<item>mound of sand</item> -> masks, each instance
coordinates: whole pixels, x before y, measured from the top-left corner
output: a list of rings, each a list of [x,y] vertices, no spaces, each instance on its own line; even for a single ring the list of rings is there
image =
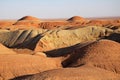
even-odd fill
[[[26,16],[22,18],[17,21],[14,25],[17,25],[30,27],[35,27],[35,28],[39,27],[40,19],[39,19],[35,17],[30,16]]]
[[[22,77],[20,77],[12,80],[118,80],[120,79],[120,75],[117,74],[109,71],[97,68],[85,66],[77,68],[71,68],[59,69],[46,71],[41,73],[30,76]]]
[[[72,17],[66,21],[78,22],[82,22],[86,20],[85,18],[78,16],[74,16]]]
[[[4,80],[8,80],[12,78],[14,78],[20,76],[35,74],[43,71],[53,69],[60,68],[61,66],[60,61],[59,63],[59,59],[55,59],[55,58],[53,59],[45,57],[40,56],[28,55],[19,54],[15,55],[0,55],[0,77],[4,78],[2,79]]]
[[[120,57],[119,59],[120,55],[120,44],[116,42],[108,40],[102,40],[95,42],[84,47],[80,48],[77,49],[72,52],[70,57],[63,61],[62,63],[64,67],[73,66],[71,67],[75,66],[78,66],[86,64],[90,64],[90,65],[104,69],[118,73],[120,73]]]
[[[28,20],[40,21],[41,20],[37,18],[32,16],[25,16],[21,18],[17,21]]]
[[[9,49],[2,44],[0,42],[0,55],[3,54],[16,54],[14,51]]]

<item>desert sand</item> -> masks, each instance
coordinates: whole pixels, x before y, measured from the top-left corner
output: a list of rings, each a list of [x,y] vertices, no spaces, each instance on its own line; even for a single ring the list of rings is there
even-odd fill
[[[119,17],[115,18],[86,18],[79,16],[74,16],[70,18],[66,19],[55,19],[46,20],[39,18],[38,18],[31,16],[25,16],[17,20],[0,20],[0,80],[120,80],[120,19]]]

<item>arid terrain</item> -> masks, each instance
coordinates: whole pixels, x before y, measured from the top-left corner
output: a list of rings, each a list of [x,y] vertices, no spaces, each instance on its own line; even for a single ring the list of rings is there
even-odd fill
[[[70,18],[66,19],[42,19],[31,16],[25,16],[17,20],[0,20],[0,80],[120,80],[120,17],[102,18],[85,18],[78,16],[74,16]]]

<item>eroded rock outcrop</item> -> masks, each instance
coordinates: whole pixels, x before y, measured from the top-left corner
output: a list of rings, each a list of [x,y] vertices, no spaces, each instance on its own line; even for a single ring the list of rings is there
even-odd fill
[[[0,37],[0,42],[7,46],[8,47],[23,48],[24,48],[35,49],[33,48],[37,45],[36,44],[42,36],[40,35],[46,31],[47,30],[37,29],[39,30],[35,30],[29,29],[31,30],[18,30],[14,31],[4,30],[0,30],[0,35],[1,39]]]
[[[44,52],[48,51],[61,48],[67,47],[80,43],[88,41],[92,41],[100,39],[106,36],[109,36],[112,32],[113,34],[113,30],[101,27],[91,26],[88,27],[80,28],[72,30],[59,30],[49,31],[49,33],[46,33],[44,37],[41,38],[37,45],[35,49],[35,51],[46,51]]]
[[[106,37],[112,34],[117,33],[115,31],[107,28],[101,27],[92,26],[88,26],[88,27],[81,28],[70,30],[61,30],[57,29],[53,30],[41,29],[37,29],[21,30],[10,31],[8,30],[0,30],[0,42],[4,44],[5,46],[15,48],[28,48],[32,50],[34,50],[38,52],[39,51],[43,52],[43,51],[45,52],[58,49],[68,47],[81,43],[86,42],[93,41],[103,38],[108,38]]]

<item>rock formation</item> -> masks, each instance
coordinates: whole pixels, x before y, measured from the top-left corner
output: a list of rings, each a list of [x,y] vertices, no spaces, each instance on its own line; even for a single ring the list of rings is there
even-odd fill
[[[106,36],[109,36],[112,32],[113,34],[113,30],[105,28],[93,26],[87,26],[89,27],[80,28],[72,30],[59,30],[49,31],[49,33],[46,33],[45,36],[43,36],[37,44],[36,49],[35,47],[35,51],[46,51],[44,52],[57,49],[67,47],[72,46],[76,44],[88,41],[92,41],[102,38]]]

